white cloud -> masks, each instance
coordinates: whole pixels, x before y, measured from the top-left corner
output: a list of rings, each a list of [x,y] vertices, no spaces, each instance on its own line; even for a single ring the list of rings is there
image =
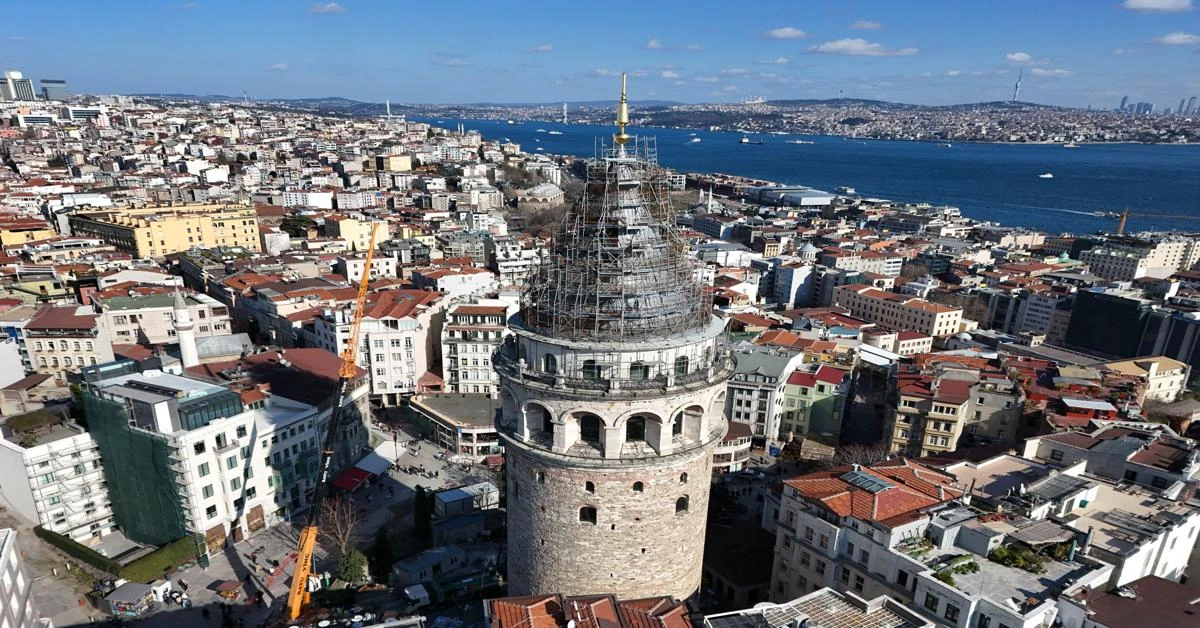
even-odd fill
[[[1193,45],[1200,44],[1200,36],[1194,34],[1177,31],[1151,40],[1154,43],[1165,45]]]
[[[1135,11],[1152,12],[1173,12],[1188,11],[1193,9],[1192,0],[1125,0],[1122,4],[1122,8]]]
[[[591,75],[599,77],[607,77],[614,76],[618,73],[606,68],[598,68],[592,70]]]
[[[1074,73],[1064,69],[1052,68],[1035,68],[1030,71],[1033,76],[1059,78],[1073,76]]]
[[[781,56],[773,59],[762,60],[757,62],[758,64],[771,65],[786,65],[790,63],[790,59]]]
[[[284,63],[278,63],[268,66],[267,69],[269,71],[287,71],[289,68],[288,64]]]
[[[649,75],[648,71],[644,69],[639,69],[629,72],[629,76],[636,77],[645,77]]]
[[[733,76],[742,76],[748,74],[749,70],[745,68],[728,68],[730,69],[721,70],[720,74],[724,75]]]
[[[704,50],[702,46],[698,44],[689,44],[684,46],[684,50],[691,51],[699,51]]]
[[[184,10],[188,10],[198,8],[201,4],[198,2],[193,2],[187,2],[182,4],[177,8]]]
[[[958,70],[948,70],[945,74],[946,76],[951,77],[959,76],[962,73]]]
[[[722,89],[723,92],[730,93],[734,92],[739,91],[739,87],[731,85]]]
[[[1112,52],[1116,55],[1128,55],[1137,53],[1135,49],[1125,48],[1115,48]]]
[[[1012,63],[1029,63],[1033,58],[1028,53],[1022,52],[1012,52],[1005,55],[1006,60]]]
[[[662,48],[662,44],[658,38],[652,38],[643,46],[645,49],[652,50],[658,50]]]
[[[471,64],[465,59],[455,56],[441,55],[434,59],[433,64],[445,67],[464,67]]]
[[[695,77],[695,81],[703,83],[716,83],[720,81],[720,79],[713,77],[708,77]]]
[[[679,79],[679,74],[671,70],[663,70],[660,74],[661,78],[668,79]]]
[[[345,12],[345,7],[337,2],[329,2],[327,3],[318,3],[311,5],[308,12],[312,14],[339,14]]]
[[[770,38],[779,39],[798,39],[806,37],[807,33],[800,29],[792,27],[781,27],[766,31],[764,35]]]
[[[878,43],[873,43],[859,38],[846,38],[832,41],[808,48],[810,52],[830,54],[840,54],[864,56],[908,56],[918,54],[919,48],[912,47],[897,49],[890,49]]]
[[[860,20],[850,24],[850,29],[863,30],[876,30],[882,27],[880,23],[872,21]]]
[[[554,51],[554,46],[551,44],[542,44],[526,50],[526,52],[533,53],[548,53]]]

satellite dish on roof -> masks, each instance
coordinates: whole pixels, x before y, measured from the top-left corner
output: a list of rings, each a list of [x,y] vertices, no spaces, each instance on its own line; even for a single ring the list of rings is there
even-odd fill
[[[576,628],[577,622],[573,619],[572,619],[567,622],[567,624],[566,628]]]

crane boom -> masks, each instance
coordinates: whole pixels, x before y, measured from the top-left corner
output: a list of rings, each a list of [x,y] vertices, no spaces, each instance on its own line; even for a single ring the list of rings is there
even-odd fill
[[[356,358],[370,275],[378,223],[373,223],[371,231],[369,244],[355,301],[348,343],[342,351],[337,384],[332,400],[330,415],[322,450],[307,522],[300,534],[294,572],[288,599],[287,614],[289,621],[294,621],[303,614],[309,602],[308,580],[313,568],[313,555],[319,534],[319,522],[320,512],[327,490],[328,474],[344,405],[349,395],[349,384],[357,372]]]

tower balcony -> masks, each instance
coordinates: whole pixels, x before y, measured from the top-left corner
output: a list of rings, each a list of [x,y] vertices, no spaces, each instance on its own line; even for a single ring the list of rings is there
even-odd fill
[[[735,368],[734,358],[730,352],[724,351],[718,354],[710,365],[680,374],[662,373],[643,379],[624,379],[605,377],[603,369],[597,369],[594,377],[577,377],[559,373],[548,373],[531,367],[517,358],[516,342],[505,342],[493,355],[492,362],[494,368],[500,376],[532,388],[559,395],[574,395],[589,398],[600,398],[618,400],[639,398],[648,395],[662,395],[701,390],[726,381],[732,376]]]

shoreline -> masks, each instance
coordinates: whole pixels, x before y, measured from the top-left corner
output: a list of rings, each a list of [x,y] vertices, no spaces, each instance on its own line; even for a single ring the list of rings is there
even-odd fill
[[[929,139],[907,138],[858,137],[847,135],[811,134],[782,131],[761,130],[757,131],[741,131],[724,129],[715,131],[705,128],[671,126],[633,125],[632,128],[659,129],[713,133],[789,136],[816,138],[842,139],[852,141],[911,142],[933,144],[968,144],[1018,146],[1062,146],[1064,142],[1055,141],[1019,142],[995,140],[963,139]],[[1200,142],[1156,142],[1134,141],[1076,141],[1077,146],[1170,146],[1193,147],[1200,146]],[[566,123],[556,120],[525,119],[517,122],[514,126],[526,123],[551,124],[570,127],[604,127],[603,123]],[[466,121],[489,122],[504,125],[508,118],[472,118],[468,117],[452,118],[445,119]],[[416,116],[428,120],[436,120],[436,117]]]

